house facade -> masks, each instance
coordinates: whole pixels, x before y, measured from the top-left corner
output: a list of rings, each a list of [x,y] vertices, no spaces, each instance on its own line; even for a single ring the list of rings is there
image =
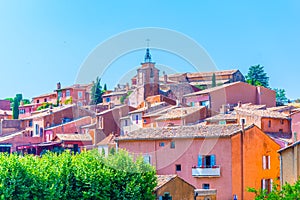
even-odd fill
[[[194,186],[198,189],[207,189],[203,191],[199,190],[199,197],[206,192],[215,192],[217,199],[231,199],[233,195],[237,195],[239,199],[253,199],[254,195],[245,191],[249,187],[271,189],[271,183],[279,178],[279,160],[277,151],[281,147],[254,125],[247,127],[244,129],[239,125],[204,125],[199,126],[174,127],[156,128],[145,128],[127,134],[116,139],[118,147],[125,149],[135,155],[143,155],[145,159],[157,169],[157,174],[163,175],[172,174],[176,174],[183,179]]]
[[[184,95],[184,102],[188,105],[194,106],[196,105],[203,106],[207,106],[211,111],[211,115],[219,114],[221,109],[223,105],[232,105],[230,106],[237,105],[239,102],[244,103],[250,103],[258,105],[266,105],[266,107],[274,107],[276,104],[276,96],[275,91],[263,87],[257,86],[253,86],[243,82],[235,82],[233,83],[226,84],[212,88],[189,94]]]

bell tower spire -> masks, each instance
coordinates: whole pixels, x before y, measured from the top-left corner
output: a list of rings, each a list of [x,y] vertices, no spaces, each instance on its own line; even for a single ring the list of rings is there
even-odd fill
[[[147,47],[145,57],[144,59],[144,63],[150,63],[152,59],[151,56],[149,46],[150,39],[145,40],[147,41]]]

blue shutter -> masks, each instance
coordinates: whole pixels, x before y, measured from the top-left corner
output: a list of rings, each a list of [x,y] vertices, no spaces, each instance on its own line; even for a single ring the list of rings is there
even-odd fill
[[[201,167],[203,165],[202,158],[203,160],[203,156],[202,155],[198,155],[198,167]]]
[[[214,155],[209,156],[211,157],[211,166],[215,166],[216,164],[216,156]]]

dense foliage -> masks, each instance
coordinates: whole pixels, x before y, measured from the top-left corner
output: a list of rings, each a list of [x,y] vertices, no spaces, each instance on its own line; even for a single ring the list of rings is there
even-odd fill
[[[285,90],[283,89],[278,89],[276,88],[274,89],[276,93],[276,105],[279,106],[286,105],[284,104],[288,103],[289,100],[288,99],[286,96]]]
[[[152,191],[156,185],[155,171],[152,166],[145,163],[141,157],[134,162],[127,152],[121,151],[107,157],[103,157],[96,151],[90,151],[79,154],[71,155],[68,151],[61,154],[51,153],[44,154],[41,158],[28,155],[23,157],[15,154],[10,155],[0,154],[0,199],[104,199],[154,199]]]
[[[264,67],[260,65],[255,65],[250,67],[248,72],[246,76],[246,82],[252,85],[258,86],[262,86],[267,87],[269,86],[269,78],[265,72],[264,71]]]
[[[215,73],[213,73],[212,78],[212,87],[216,87],[217,83],[216,85],[216,77]]]
[[[284,185],[283,185],[281,191],[278,186],[279,185],[274,184],[271,192],[269,193],[268,194],[266,190],[257,190],[253,188],[249,188],[248,191],[251,192],[255,193],[255,200],[289,200],[300,199],[300,180],[299,180],[293,185],[287,183]]]
[[[92,104],[97,105],[95,104],[103,103],[103,100],[102,95],[106,92],[107,88],[106,84],[103,86],[105,86],[103,90],[102,89],[101,83],[100,85],[101,80],[98,76],[96,79],[96,82],[94,82],[92,87],[91,90],[91,94]]]

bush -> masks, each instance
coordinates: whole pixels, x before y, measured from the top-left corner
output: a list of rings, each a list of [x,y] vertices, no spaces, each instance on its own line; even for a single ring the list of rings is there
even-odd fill
[[[155,171],[153,167],[145,163],[142,158],[138,158],[135,163],[127,152],[120,151],[114,155],[110,155],[106,158],[102,156],[96,151],[90,151],[79,154],[71,155],[69,151],[61,154],[48,152],[41,157],[35,157],[31,155],[22,156],[15,154],[0,154],[0,198],[3,199],[154,199],[152,192],[156,184]]]

